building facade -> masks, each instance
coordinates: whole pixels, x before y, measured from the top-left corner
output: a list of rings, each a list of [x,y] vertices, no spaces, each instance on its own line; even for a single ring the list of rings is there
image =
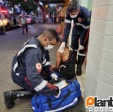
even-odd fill
[[[110,96],[113,96],[113,29],[113,0],[93,0],[91,3],[91,0],[87,0],[87,4],[88,5],[84,4],[92,10],[92,14],[90,30],[89,42],[87,59],[86,74],[85,88],[84,97],[84,102],[86,98],[90,96],[97,96],[99,100],[106,99],[108,100]],[[111,109],[106,107],[107,108],[101,108],[97,110],[95,109],[97,108],[92,108],[93,109],[92,112],[113,112],[113,111],[112,107]],[[86,111],[89,112],[91,111],[90,108],[87,108]],[[87,103],[91,104],[92,100]],[[92,4],[92,8],[91,8],[91,4]],[[82,3],[81,1],[80,3]],[[108,104],[107,102],[106,104]],[[101,110],[102,109],[104,110]]]
[[[79,0],[80,5],[81,5],[88,8],[90,10],[92,10],[92,1],[94,0]]]

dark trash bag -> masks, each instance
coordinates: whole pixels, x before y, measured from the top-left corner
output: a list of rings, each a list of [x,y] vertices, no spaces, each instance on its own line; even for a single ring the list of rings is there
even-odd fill
[[[75,80],[71,80],[73,81],[67,81],[68,85],[62,89],[61,88],[61,93],[59,97],[57,98],[56,98],[53,96],[49,97],[41,95],[42,94],[34,95],[31,101],[32,108],[34,112],[61,112],[66,109],[67,109],[76,105],[79,99],[79,98],[81,95],[80,84]],[[66,80],[64,79],[59,79],[54,83],[58,83],[58,81]],[[53,84],[55,80],[52,80],[49,82]]]

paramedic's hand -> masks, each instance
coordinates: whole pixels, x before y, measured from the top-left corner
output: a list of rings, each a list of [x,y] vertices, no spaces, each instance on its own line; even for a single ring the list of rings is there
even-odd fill
[[[60,96],[61,92],[61,91],[58,87],[57,95],[53,95],[57,98]]]
[[[57,80],[58,76],[54,73],[51,74],[52,79],[53,79]]]
[[[62,43],[59,48],[58,51],[61,53],[65,52],[64,51],[65,46],[65,42],[62,42]]]

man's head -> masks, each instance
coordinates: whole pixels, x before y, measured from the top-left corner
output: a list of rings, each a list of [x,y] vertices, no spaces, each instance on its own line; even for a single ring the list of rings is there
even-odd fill
[[[53,45],[53,47],[56,43],[57,42],[59,41],[59,37],[57,33],[54,29],[48,29],[44,30],[44,31],[38,38],[38,39],[42,45],[44,47],[48,47],[49,45]]]
[[[76,18],[80,11],[80,7],[78,1],[79,0],[72,0],[69,4],[67,10],[67,11],[70,15],[71,18]]]

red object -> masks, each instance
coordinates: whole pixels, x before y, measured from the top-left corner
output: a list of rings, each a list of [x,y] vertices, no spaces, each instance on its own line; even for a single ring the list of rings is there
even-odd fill
[[[39,62],[38,64],[37,62],[36,67],[38,71],[38,73],[41,73],[42,71],[42,66]]]
[[[1,10],[1,13],[7,13],[7,11],[5,10]]]
[[[56,31],[59,35],[61,31],[61,27],[59,25],[56,29]]]
[[[27,84],[32,87],[32,86],[28,80],[26,76],[24,79]]]

